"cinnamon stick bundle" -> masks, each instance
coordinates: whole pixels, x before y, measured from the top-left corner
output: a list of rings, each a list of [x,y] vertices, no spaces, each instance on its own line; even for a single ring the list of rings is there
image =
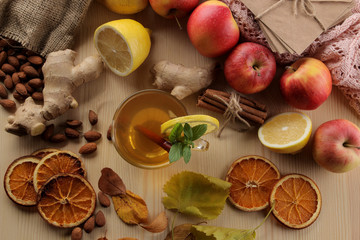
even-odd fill
[[[250,125],[259,125],[263,124],[268,115],[267,109],[265,105],[256,101],[247,98],[242,95],[239,99],[239,104],[240,108],[237,112],[241,117],[248,121]],[[229,93],[212,89],[207,89],[198,99],[197,106],[219,113],[224,114],[227,109],[229,101],[230,103],[231,94]]]

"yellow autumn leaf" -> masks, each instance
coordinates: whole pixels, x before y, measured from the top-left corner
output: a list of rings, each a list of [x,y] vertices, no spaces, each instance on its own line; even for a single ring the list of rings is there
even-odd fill
[[[126,194],[116,196],[112,196],[112,198],[113,204],[118,216],[119,216],[121,220],[128,224],[134,224],[134,225],[142,223],[146,223],[148,218],[148,211],[147,206],[144,200],[139,196],[135,194],[128,190],[126,190]]]

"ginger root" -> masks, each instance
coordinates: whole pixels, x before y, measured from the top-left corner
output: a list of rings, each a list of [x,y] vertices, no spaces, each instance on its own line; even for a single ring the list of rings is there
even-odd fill
[[[175,64],[168,61],[161,61],[155,64],[151,70],[155,77],[154,85],[159,89],[170,90],[172,89],[171,94],[180,100],[200,90],[209,86],[215,77],[214,71],[215,69],[215,64],[213,64],[207,68],[194,67],[190,68],[184,66],[180,64]]]
[[[100,56],[90,56],[86,58],[79,64],[75,66],[74,65],[76,54],[73,50],[68,49],[50,53],[47,58],[42,68],[44,77],[44,87],[43,91],[44,101],[43,105],[38,104],[29,96],[22,105],[17,109],[15,113],[8,118],[8,123],[5,128],[7,132],[15,134],[19,136],[29,134],[33,136],[39,135],[45,130],[47,121],[54,119],[63,114],[70,108],[75,108],[79,105],[71,94],[78,87],[84,83],[98,78],[103,69],[103,64]]]

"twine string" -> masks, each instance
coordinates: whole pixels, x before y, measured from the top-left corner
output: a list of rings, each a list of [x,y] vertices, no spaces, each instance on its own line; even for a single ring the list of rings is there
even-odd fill
[[[323,30],[325,31],[326,29],[324,25],[322,23],[316,16],[316,11],[314,6],[312,2],[312,0],[292,0],[290,1],[294,1],[293,8],[293,14],[296,16],[298,13],[299,6],[304,13],[310,17],[313,17],[318,23],[322,29]],[[256,21],[257,20],[259,19],[272,10],[277,7],[284,3],[284,2],[288,0],[279,0],[279,1],[272,5],[256,16],[255,17]]]
[[[229,100],[229,102],[227,102],[223,99],[215,95],[215,99],[216,98],[223,103],[227,107],[223,115],[226,120],[222,126],[219,130],[216,137],[220,137],[221,134],[224,129],[230,122],[234,123],[237,119],[238,120],[245,126],[244,129],[249,129],[251,126],[248,121],[247,121],[238,114],[243,111],[243,110],[240,105],[240,100],[241,96],[240,95],[235,93],[231,93]]]

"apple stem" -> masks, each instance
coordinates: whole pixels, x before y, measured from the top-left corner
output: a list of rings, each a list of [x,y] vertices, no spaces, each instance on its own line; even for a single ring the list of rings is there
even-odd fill
[[[286,70],[290,70],[294,72],[298,69],[293,68],[295,67],[290,66],[286,66],[285,68]]]
[[[177,17],[178,16],[174,16],[176,21],[178,25],[180,30],[182,30],[182,27]]]
[[[261,75],[259,70],[258,66],[253,66],[253,68],[257,73],[258,77],[259,76]]]
[[[356,146],[346,143],[343,144],[344,147],[348,147],[353,148],[360,149],[360,146]]]

